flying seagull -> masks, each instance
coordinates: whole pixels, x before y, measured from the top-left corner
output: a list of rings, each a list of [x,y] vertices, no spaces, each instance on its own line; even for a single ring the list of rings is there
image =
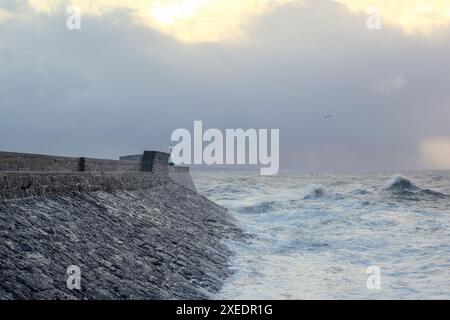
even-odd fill
[[[326,115],[322,118],[326,119],[330,119],[334,117],[331,115]]]

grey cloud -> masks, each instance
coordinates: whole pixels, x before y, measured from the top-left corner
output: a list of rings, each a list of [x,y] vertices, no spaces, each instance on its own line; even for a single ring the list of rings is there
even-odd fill
[[[233,45],[209,44],[183,44],[157,32],[131,23],[127,13],[116,12],[97,18],[85,17],[80,31],[68,31],[65,27],[65,16],[41,16],[28,23],[18,22],[9,24],[1,33],[0,62],[1,113],[0,130],[1,139],[0,149],[110,157],[152,148],[167,149],[171,131],[180,127],[192,128],[193,120],[203,120],[206,127],[229,128],[281,128],[281,166],[285,169],[386,169],[413,168],[419,166],[418,141],[429,136],[450,136],[450,127],[445,119],[450,119],[450,82],[450,44],[447,37],[406,36],[400,31],[386,27],[376,32],[368,31],[363,18],[348,13],[341,5],[315,0],[303,6],[287,6],[251,23],[247,42]],[[390,95],[381,95],[373,90],[378,81],[399,74],[407,80],[407,85]],[[323,114],[333,114],[333,119],[323,120]]]

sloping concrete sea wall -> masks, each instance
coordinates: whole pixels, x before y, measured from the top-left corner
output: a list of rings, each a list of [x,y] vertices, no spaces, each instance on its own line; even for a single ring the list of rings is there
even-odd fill
[[[142,171],[142,160],[109,160],[28,155],[0,153],[0,299],[200,299],[210,297],[219,290],[224,280],[230,275],[229,260],[232,253],[224,244],[225,239],[242,240],[244,236],[234,220],[226,210],[183,185],[175,182],[169,175],[170,167],[166,162],[167,154],[158,153],[154,155],[150,171]],[[81,272],[80,289],[69,288],[67,268],[73,265],[79,267]],[[186,176],[186,169],[178,169]]]

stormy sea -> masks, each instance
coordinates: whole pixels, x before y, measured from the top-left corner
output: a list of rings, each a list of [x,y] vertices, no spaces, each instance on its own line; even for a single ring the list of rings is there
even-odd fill
[[[194,179],[200,193],[228,209],[246,232],[253,236],[246,242],[226,242],[235,253],[231,267],[234,272],[217,295],[212,298],[222,299],[450,299],[450,172],[358,173],[287,173],[265,178],[253,172],[193,172]],[[374,288],[367,285],[374,265],[379,271],[379,286]]]

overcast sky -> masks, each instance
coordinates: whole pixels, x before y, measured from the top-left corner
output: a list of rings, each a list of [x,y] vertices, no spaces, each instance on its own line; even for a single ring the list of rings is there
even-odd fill
[[[192,129],[194,120],[202,120],[206,128],[280,128],[280,169],[322,170],[399,169],[450,168],[450,1],[405,1],[309,0],[202,0],[140,1],[110,0],[87,1],[43,0],[0,0],[0,150],[52,154],[116,158],[120,155],[154,149],[167,150],[171,133],[176,128]],[[71,2],[81,9],[81,29],[69,30],[66,25],[67,7]],[[367,26],[371,4],[379,8],[382,19],[381,30],[370,30]]]

